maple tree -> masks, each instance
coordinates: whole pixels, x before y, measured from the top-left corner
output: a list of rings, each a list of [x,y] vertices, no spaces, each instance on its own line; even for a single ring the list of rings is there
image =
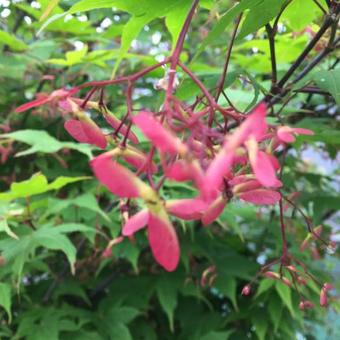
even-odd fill
[[[155,261],[168,272],[182,272],[181,263],[186,267],[186,278],[196,286],[217,288],[224,292],[223,283],[216,281],[223,276],[223,262],[216,266],[217,258],[200,263],[200,251],[195,255],[195,240],[189,244],[178,228],[185,220],[194,224],[198,230],[212,228],[212,234],[218,237],[220,232],[215,226],[231,205],[239,201],[271,209],[271,224],[280,231],[281,250],[277,251],[258,269],[240,277],[247,280],[239,290],[242,296],[252,295],[254,285],[260,283],[256,297],[277,281],[277,292],[293,316],[292,292],[299,297],[298,308],[303,311],[315,308],[315,296],[310,292],[317,289],[320,307],[326,307],[335,285],[320,280],[308,266],[308,259],[299,257],[308,248],[316,258],[316,244],[320,245],[323,251],[335,251],[336,245],[326,237],[321,226],[316,226],[297,200],[301,190],[292,191],[285,181],[284,174],[291,145],[303,138],[317,138],[318,131],[293,124],[296,119],[287,120],[281,114],[299,95],[308,96],[307,105],[314,95],[333,96],[338,103],[338,94],[333,87],[321,85],[316,72],[312,78],[314,68],[326,58],[332,58],[338,43],[336,35],[340,6],[336,1],[312,1],[323,18],[316,33],[312,31],[308,40],[289,67],[279,68],[280,26],[286,12],[294,5],[294,1],[278,1],[261,20],[256,20],[262,7],[269,8],[267,1],[244,0],[230,8],[219,20],[195,52],[197,57],[228,24],[234,23],[222,67],[214,84],[205,84],[190,66],[191,61],[183,59],[185,42],[190,36],[190,29],[200,12],[200,0],[185,3],[184,10],[180,6],[149,14],[146,22],[142,21],[143,26],[155,18],[165,16],[174,40],[174,46],[168,56],[134,72],[116,76],[119,66],[127,56],[132,34],[128,26],[139,17],[135,12],[123,30],[120,51],[110,80],[72,81],[69,86],[55,89],[48,94],[37,91],[36,98],[17,107],[15,114],[30,113],[32,109],[41,112],[47,109],[54,114],[60,113],[64,123],[59,122],[73,139],[82,144],[94,146],[96,154],[88,164],[98,181],[119,199],[118,215],[121,227],[109,237],[96,225],[97,234],[94,248],[95,266],[112,262],[115,251],[133,246],[141,234],[147,238]],[[267,55],[270,65],[269,83],[266,88],[246,72],[246,82],[255,87],[256,97],[240,110],[230,97],[228,81],[234,53],[240,46],[243,38],[256,31],[268,46]],[[58,13],[58,1],[45,6],[41,16],[47,20],[40,30],[45,30],[60,20],[60,16],[115,5],[129,12],[129,5],[113,2],[94,3],[84,0],[74,4],[68,11]],[[59,231],[60,247],[41,238],[36,245],[63,250],[71,263],[71,272],[81,271],[81,264],[75,261],[75,255],[63,233],[86,232],[86,226],[61,227],[57,224],[53,230]],[[294,220],[285,213],[291,211],[300,215],[307,229],[307,237],[290,250],[287,239]],[[137,93],[143,81],[152,74],[163,70],[165,74],[155,82],[151,93],[156,92],[160,100],[145,105]],[[176,303],[168,300],[173,288],[164,288],[161,283],[156,289],[162,306],[169,318],[170,330],[174,332],[173,314]],[[120,109],[124,114],[119,116],[114,112],[117,98],[110,92],[113,87],[122,91],[124,102]],[[15,135],[8,133],[2,135],[8,145],[2,152],[3,162],[7,160]],[[256,335],[262,340],[268,328],[258,319],[255,323]],[[31,218],[29,197],[32,193],[23,194],[27,202],[26,223],[36,230]],[[234,281],[226,294],[237,310]],[[180,86],[190,81],[192,95],[184,96]],[[56,283],[52,283],[43,300],[48,301],[55,290]],[[334,76],[338,59],[322,77]],[[3,196],[8,200],[14,199],[15,186]],[[185,193],[167,189],[175,185],[183,186]],[[18,238],[7,226],[3,228],[11,237]],[[216,338],[225,338],[232,335],[221,332]],[[58,162],[67,167],[67,163],[57,155]],[[185,241],[185,252],[181,251],[182,237]],[[97,240],[100,235],[104,236],[106,244]],[[294,19],[288,18],[288,25],[294,26]],[[327,43],[321,41],[325,34],[329,35]],[[256,41],[255,36],[250,36],[249,43]],[[138,272],[136,260],[130,260]],[[171,26],[172,19],[181,25]],[[84,239],[79,244],[78,253],[83,246]],[[64,185],[74,180],[66,178]],[[182,21],[176,18],[181,11]],[[24,269],[20,264],[19,277]],[[176,17],[170,17],[173,9]],[[51,183],[50,188],[59,189]],[[309,60],[309,54],[316,55]]]

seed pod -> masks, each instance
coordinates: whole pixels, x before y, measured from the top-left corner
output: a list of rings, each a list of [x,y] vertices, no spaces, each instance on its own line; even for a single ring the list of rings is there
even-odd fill
[[[289,287],[291,287],[292,286],[290,281],[285,277],[282,277],[281,279],[282,283]]]
[[[296,267],[292,265],[288,265],[290,266],[286,266],[286,270],[287,269],[292,272],[296,273],[297,271]]]
[[[276,279],[280,279],[280,275],[277,273],[270,271],[268,271],[263,274],[263,275],[269,278]]]

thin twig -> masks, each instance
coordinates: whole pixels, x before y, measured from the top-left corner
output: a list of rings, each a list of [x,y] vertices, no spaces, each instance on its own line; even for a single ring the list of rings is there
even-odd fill
[[[182,51],[185,38],[188,31],[197,6],[198,6],[199,0],[193,0],[190,10],[186,18],[180,33],[174,50],[171,57],[171,62],[167,87],[166,94],[166,99],[164,105],[166,111],[169,107],[171,98],[173,91],[174,83],[176,75],[176,68],[179,61],[180,55]]]
[[[279,202],[280,216],[281,233],[282,241],[282,258],[281,263],[285,263],[287,259],[288,250],[287,249],[286,231],[286,227],[284,221],[283,203],[283,199],[281,198]]]
[[[320,9],[324,14],[327,14],[327,12],[324,8],[319,2],[318,0],[313,0],[313,1]]]
[[[225,59],[225,62],[222,74],[220,79],[218,83],[218,87],[215,99],[217,103],[223,89],[228,70],[228,68],[230,61],[232,49],[234,44],[239,25],[242,17],[243,13],[241,13],[236,20],[236,21],[228,47]]]

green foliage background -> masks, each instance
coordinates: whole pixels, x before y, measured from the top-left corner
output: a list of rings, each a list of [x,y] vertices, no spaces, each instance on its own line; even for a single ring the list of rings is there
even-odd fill
[[[169,55],[192,1],[186,0],[115,0],[41,1],[2,1],[0,24],[0,110],[1,124],[12,127],[0,136],[0,146],[13,146],[10,158],[1,164],[0,192],[0,337],[4,339],[120,339],[189,339],[195,340],[250,339],[339,339],[339,321],[335,321],[338,302],[334,301],[329,312],[318,307],[304,313],[298,309],[299,297],[295,291],[269,279],[259,279],[257,291],[247,298],[240,295],[242,287],[253,278],[263,262],[281,256],[281,243],[277,209],[259,208],[239,202],[231,202],[215,224],[205,228],[196,223],[184,223],[174,219],[181,241],[181,264],[175,273],[166,273],[153,261],[144,233],[138,234],[134,243],[127,239],[113,248],[111,257],[103,259],[102,254],[109,241],[119,235],[122,221],[119,210],[119,201],[94,180],[87,161],[99,150],[72,140],[63,129],[63,120],[56,109],[43,107],[19,114],[13,112],[17,106],[34,98],[37,92],[50,92],[63,86],[74,86],[86,81],[108,79],[113,74],[128,74],[154,63],[156,58]],[[283,175],[285,195],[301,190],[297,203],[313,220],[313,225],[323,224],[326,238],[337,221],[339,174],[335,161],[340,142],[338,111],[340,81],[336,50],[289,90],[295,95],[278,116],[268,117],[271,123],[283,122],[312,129],[316,136],[300,137],[288,153]],[[270,88],[271,67],[269,46],[263,26],[278,15],[284,0],[243,0],[235,7],[233,1],[201,0],[181,57],[209,89],[213,89],[220,76],[234,19],[246,9],[234,48],[225,87],[230,99],[239,110],[245,111],[263,98]],[[292,0],[280,18],[280,31],[276,38],[278,76],[283,75],[304,49],[311,37],[302,31],[307,27],[316,31],[321,24],[323,13],[312,0]],[[336,254],[330,255],[319,246],[320,259],[313,257],[308,251],[301,253],[298,247],[307,234],[304,221],[295,210],[289,209],[286,214],[291,252],[305,262],[320,281],[335,281],[331,274],[336,275]],[[135,108],[145,107],[158,110],[164,94],[154,90],[153,84],[164,75],[164,70],[157,70],[140,82],[135,99]],[[106,96],[110,108],[118,117],[125,113],[124,87],[109,87]],[[200,92],[192,82],[180,74],[180,85],[176,93],[180,99],[190,101]],[[183,184],[169,182],[162,193],[164,197],[189,197],[191,188]],[[216,266],[217,278],[211,285],[202,287],[200,282],[203,271],[212,265]],[[307,84],[315,85],[331,95],[315,95],[293,92]],[[307,296],[318,305],[319,288],[310,283]],[[317,52],[313,50],[305,61],[310,62]],[[142,145],[147,142],[139,135]],[[46,19],[39,21],[44,12]]]

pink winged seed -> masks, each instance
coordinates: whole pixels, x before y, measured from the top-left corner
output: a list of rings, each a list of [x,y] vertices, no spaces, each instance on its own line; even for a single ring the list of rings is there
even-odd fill
[[[206,211],[202,218],[202,222],[205,226],[210,224],[218,218],[223,211],[226,205],[228,200],[222,196],[219,196],[217,199],[212,202]]]
[[[55,100],[59,100],[63,98],[65,98],[74,94],[78,92],[78,88],[73,88],[69,90],[61,89],[59,89],[54,91],[49,95],[41,95],[41,97],[34,100],[30,102],[24,104],[18,107],[18,108],[14,111],[18,113],[26,111],[34,107],[37,107],[46,104],[50,102],[54,102]]]
[[[153,162],[152,161],[150,165],[146,163],[147,161],[147,156],[144,154],[140,152],[132,152],[128,154],[123,154],[123,157],[126,162],[134,167],[138,170],[145,172],[148,170],[152,173],[156,173],[157,171],[157,165]]]
[[[191,180],[193,175],[192,169],[190,165],[184,160],[177,160],[177,161],[167,168],[165,172],[168,178],[179,182]]]
[[[105,149],[107,145],[107,142],[105,137],[98,126],[94,122],[90,122],[73,119],[70,119],[65,122],[64,126],[68,133],[75,139],[79,142],[84,143],[92,144],[97,146],[100,148]]]
[[[196,186],[201,192],[205,192],[204,185],[205,187],[204,180],[204,175],[203,171],[198,162],[192,162],[182,159],[178,160],[170,166],[165,170],[166,177],[172,180],[180,182],[192,180]]]
[[[64,126],[65,130],[76,140],[81,143],[90,143],[89,138],[82,127],[82,125],[80,121],[74,119],[70,119],[66,121],[65,120]]]
[[[190,221],[191,220],[196,220],[201,218],[203,212],[206,208],[206,203],[198,198],[192,198],[188,199],[178,199],[170,200],[166,201],[166,205],[165,206],[168,213],[181,219]]]
[[[91,166],[94,173],[98,180],[105,186],[113,193],[119,197],[124,198],[135,198],[140,196],[140,191],[144,183],[129,170],[119,164],[115,161],[111,160],[111,155],[108,153],[99,156],[90,161]]]
[[[239,198],[247,202],[258,205],[269,205],[276,204],[281,198],[281,196],[279,192],[267,189],[256,189],[258,190],[254,190],[245,192],[238,194]]]
[[[130,236],[132,235],[139,230],[143,228],[147,225],[149,218],[149,211],[146,209],[144,209],[139,212],[128,219],[124,226],[123,225],[122,234],[125,236]]]
[[[41,106],[47,103],[51,100],[49,96],[44,97],[40,98],[39,98],[24,104],[16,108],[15,112],[20,113],[28,110],[35,107]]]
[[[251,165],[255,175],[258,180],[262,185],[270,187],[276,187],[278,182],[278,180],[276,177],[276,173],[272,162],[265,152],[261,151],[258,151],[256,157],[254,161],[251,161]]]
[[[168,271],[174,271],[178,265],[180,254],[180,249],[178,240],[177,235],[174,228],[168,219],[161,218],[157,216],[152,213],[150,213],[148,225],[148,237],[151,249],[154,257],[158,263]]]
[[[236,149],[240,147],[252,134],[256,139],[260,139],[267,130],[267,125],[265,120],[266,110],[266,104],[261,103],[253,110],[247,118],[235,131],[231,137],[226,140],[222,148],[209,166],[206,173],[206,183],[211,190],[219,188],[225,175],[226,177],[230,172],[235,155]]]
[[[155,118],[153,116],[151,112],[141,111],[133,118],[133,121],[148,139],[162,152],[167,152],[173,155],[183,152],[185,149],[185,147],[179,139],[169,131]]]
[[[277,136],[280,141],[287,143],[291,143],[295,141],[295,134],[300,135],[314,135],[314,132],[310,130],[302,128],[292,128],[288,126],[281,126],[277,131]]]

